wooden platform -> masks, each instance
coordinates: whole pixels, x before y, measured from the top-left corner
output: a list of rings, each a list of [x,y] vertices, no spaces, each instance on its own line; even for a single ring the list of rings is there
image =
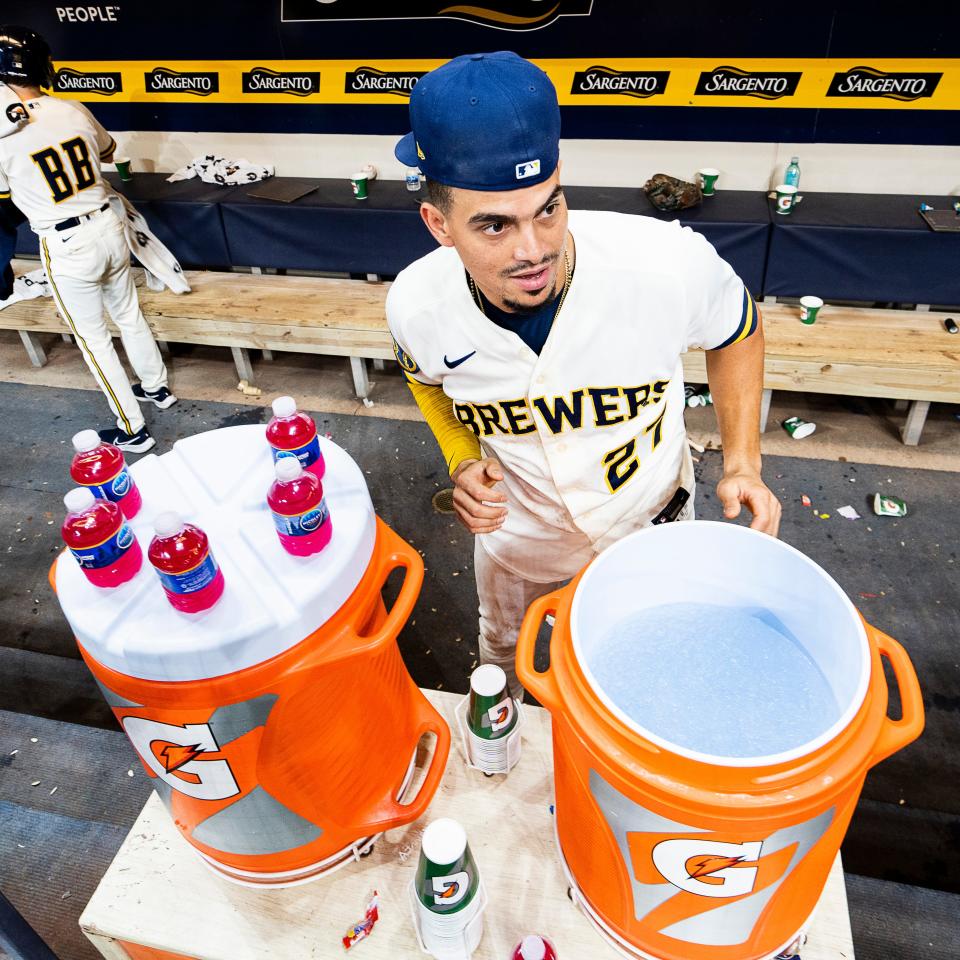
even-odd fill
[[[348,925],[361,917],[368,892],[375,887],[381,896],[381,918],[371,937],[356,948],[362,960],[410,960],[424,957],[416,942],[408,904],[408,886],[415,872],[423,821],[390,831],[379,840],[369,857],[344,867],[338,873],[301,887],[267,892],[235,886],[213,874],[177,834],[157,796],[151,797],[81,917],[81,927],[106,958],[113,960],[171,960],[182,957],[209,960],[296,960],[345,956],[340,940]],[[489,895],[484,936],[473,960],[503,960],[523,934],[539,930],[553,938],[563,959],[615,960],[618,956],[570,901],[554,839],[550,718],[545,709],[526,707],[522,760],[508,777],[487,778],[465,766],[458,742],[451,752],[444,780],[429,810],[429,817],[451,816],[463,823]],[[839,855],[815,916],[803,960],[854,960],[853,948]],[[449,693],[424,691],[454,729],[453,710],[461,698]]]

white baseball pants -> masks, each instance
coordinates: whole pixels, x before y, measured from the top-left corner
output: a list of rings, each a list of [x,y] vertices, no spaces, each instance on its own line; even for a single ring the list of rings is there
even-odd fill
[[[63,231],[45,230],[40,235],[41,256],[58,310],[71,328],[85,361],[101,388],[116,419],[117,427],[131,435],[144,427],[144,419],[115,349],[103,315],[104,305],[119,330],[124,348],[130,363],[147,392],[167,385],[167,372],[157,345],[140,309],[123,224],[110,208],[84,220],[77,226]]]

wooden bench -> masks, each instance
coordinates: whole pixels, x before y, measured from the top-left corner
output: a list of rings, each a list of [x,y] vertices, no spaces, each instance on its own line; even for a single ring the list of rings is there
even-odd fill
[[[349,357],[357,395],[365,400],[371,391],[364,359],[372,359],[378,369],[395,354],[383,311],[387,285],[356,280],[201,271],[186,272],[193,292],[183,295],[148,290],[145,284],[138,284],[141,309],[158,341],[230,347],[240,378],[254,383],[254,374],[248,350],[261,349],[267,357],[276,350]],[[0,329],[18,330],[33,364],[42,367],[46,356],[37,334],[70,332],[49,297],[16,303],[0,311]],[[37,268],[35,262],[16,260],[13,268],[18,275]],[[108,319],[108,326],[115,335],[119,334]]]
[[[960,335],[950,335],[942,324],[948,313],[858,308],[826,305],[820,310],[815,324],[807,325],[799,320],[799,307],[779,303],[761,304],[766,339],[764,389],[761,429],[765,429],[773,389],[853,396],[878,397],[911,402],[901,434],[904,444],[917,445],[931,402],[960,403]],[[706,384],[705,357],[701,351],[692,351],[683,357],[685,381]]]
[[[186,274],[194,292],[181,296],[140,288],[141,307],[158,340],[230,347],[240,378],[253,383],[254,375],[248,350],[304,352],[349,357],[357,395],[366,400],[370,389],[365,360],[372,359],[378,368],[394,354],[384,315],[384,302],[389,284],[339,279],[199,271]],[[776,303],[762,304],[766,335],[763,423],[765,427],[772,389],[885,398],[911,402],[902,435],[905,444],[917,444],[931,401],[960,403],[960,336],[949,335],[942,324],[946,314],[824,306],[814,326],[802,324],[797,307]],[[48,298],[13,305],[0,311],[0,329],[18,330],[35,365],[45,361],[37,333],[67,333],[67,328]],[[705,358],[700,351],[684,355],[684,377],[690,383],[706,383]],[[17,262],[18,274],[34,268],[34,263]]]

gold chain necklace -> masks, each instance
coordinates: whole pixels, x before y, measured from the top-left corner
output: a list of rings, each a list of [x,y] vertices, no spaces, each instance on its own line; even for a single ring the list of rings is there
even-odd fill
[[[573,274],[569,257],[569,252],[564,250],[565,279],[563,287],[553,319],[555,321],[561,310],[568,292],[571,285]],[[472,296],[477,306],[486,317],[486,312],[483,305],[483,302],[473,277],[468,273],[467,275],[469,288]]]

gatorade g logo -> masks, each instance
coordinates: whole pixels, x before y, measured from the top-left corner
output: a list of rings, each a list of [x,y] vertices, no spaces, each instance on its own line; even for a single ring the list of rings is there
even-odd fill
[[[701,897],[724,898],[741,896],[752,892],[757,879],[758,869],[755,863],[761,858],[762,842],[750,842],[741,844],[681,839],[671,839],[659,843],[654,847],[652,857],[654,865],[663,878],[680,889]]]
[[[834,807],[799,823],[793,823],[772,831],[752,829],[746,823],[741,831],[721,833],[692,823],[677,822],[643,807],[615,789],[596,770],[590,770],[590,790],[622,857],[624,877],[631,891],[635,918],[660,936],[671,939],[674,954],[678,953],[676,941],[715,947],[735,946],[749,941],[763,913],[789,876],[801,865],[835,820]]]
[[[509,726],[512,721],[514,713],[514,706],[512,701],[508,696],[499,703],[488,709],[487,716],[490,722],[492,731],[497,732],[504,729]]]
[[[436,906],[451,907],[460,902],[466,895],[469,889],[469,877],[465,870],[452,875],[432,878],[432,885],[434,892],[434,902]]]
[[[141,758],[153,773],[173,789],[195,799],[210,801],[226,799],[241,792],[227,759],[206,759],[204,755],[220,753],[220,747],[208,724],[171,725],[140,717],[128,716],[122,719],[123,727]]]

